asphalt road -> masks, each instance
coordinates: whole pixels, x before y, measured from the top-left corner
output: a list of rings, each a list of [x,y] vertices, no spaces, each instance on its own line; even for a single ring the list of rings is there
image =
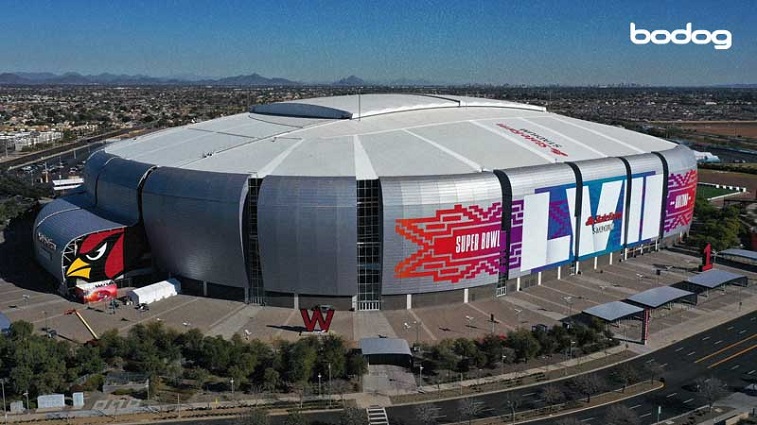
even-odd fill
[[[692,385],[698,377],[716,377],[729,385],[728,390],[734,393],[752,381],[757,383],[757,311],[748,315],[689,338],[666,348],[630,361],[637,369],[643,369],[646,362],[654,361],[664,366],[665,388],[627,400],[623,404],[636,411],[644,425],[657,422],[657,407],[662,407],[661,419],[676,416],[706,404],[701,394],[697,393]],[[503,418],[510,418],[510,410],[507,403],[511,396],[519,401],[518,411],[544,406],[539,398],[540,387],[536,386],[513,391],[510,397],[504,392],[482,395],[473,399],[481,404],[482,412],[478,417],[499,416]],[[456,400],[431,403],[437,411],[439,423],[460,421],[460,402]],[[414,412],[414,406],[394,406],[386,409],[392,424],[420,424]],[[603,423],[608,406],[592,409],[572,415],[588,425]],[[534,424],[553,424],[558,418],[532,422]],[[607,379],[610,373],[607,369],[595,373]]]
[[[638,413],[642,424],[651,424],[657,421],[657,407],[661,407],[661,420],[682,414],[706,404],[702,396],[694,390],[692,385],[698,377],[716,377],[727,384],[730,392],[738,391],[750,382],[757,382],[757,311],[694,336],[661,350],[630,361],[637,369],[643,369],[645,363],[653,360],[665,366],[664,375],[666,386],[662,389],[621,402]],[[513,395],[508,397],[507,392],[490,393],[473,398],[475,402],[481,403],[482,412],[478,418],[498,416],[506,421],[511,413],[506,401],[511,397],[519,400],[519,411],[544,405],[539,399],[540,385],[509,392]],[[432,407],[438,412],[437,424],[460,421],[460,403],[458,399],[432,403]],[[386,409],[392,425],[422,424],[415,415],[414,405],[390,407]],[[603,425],[608,407],[590,409],[571,415],[588,425]],[[339,423],[339,411],[305,414],[310,423]],[[235,424],[235,419],[205,419],[200,422],[220,425]],[[568,416],[562,416],[529,423],[536,425],[554,424],[558,420]],[[271,418],[271,424],[284,423],[284,415]],[[198,421],[171,421],[172,424],[196,425]],[[609,370],[594,372],[608,379]]]

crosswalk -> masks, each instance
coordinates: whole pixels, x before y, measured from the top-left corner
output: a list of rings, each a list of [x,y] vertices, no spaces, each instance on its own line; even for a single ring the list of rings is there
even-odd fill
[[[366,409],[370,425],[389,425],[387,414],[385,408],[377,406],[371,406]]]

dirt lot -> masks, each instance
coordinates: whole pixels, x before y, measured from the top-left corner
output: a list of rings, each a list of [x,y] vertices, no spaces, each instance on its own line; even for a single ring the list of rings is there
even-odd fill
[[[757,193],[757,175],[748,174],[705,169],[699,169],[699,182],[730,185],[734,186],[747,187],[748,193],[743,195],[747,198],[753,198],[755,193]]]
[[[682,129],[694,131],[698,133],[719,135],[726,136],[740,136],[744,138],[752,138],[757,139],[757,121],[708,121],[702,122],[683,122],[675,123]]]

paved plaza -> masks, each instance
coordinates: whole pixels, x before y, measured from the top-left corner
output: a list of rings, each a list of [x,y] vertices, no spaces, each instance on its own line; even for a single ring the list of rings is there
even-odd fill
[[[693,273],[699,262],[698,258],[668,250],[661,250],[593,270],[585,270],[579,275],[570,275],[497,298],[481,299],[469,303],[402,310],[366,312],[336,311],[330,330],[353,342],[365,337],[400,337],[412,342],[430,342],[460,337],[477,338],[493,332],[501,334],[520,327],[529,328],[535,324],[555,325],[569,315],[576,315],[586,308],[627,297],[651,288],[680,282]],[[91,339],[91,335],[75,316],[64,313],[77,308],[98,335],[112,328],[124,333],[136,324],[158,321],[178,330],[197,328],[208,334],[229,338],[235,334],[266,341],[298,339],[304,335],[300,312],[292,309],[246,305],[240,302],[181,295],[151,304],[149,311],[139,311],[127,305],[109,311],[103,302],[87,306],[67,300],[49,290],[47,282],[36,287],[26,279],[22,285],[0,279],[0,310],[12,320],[25,320],[33,323],[38,330],[53,329],[63,338],[81,342]],[[738,309],[739,300],[746,311],[755,309],[755,285],[748,288],[728,287],[723,291],[711,291],[708,297],[700,297],[697,306],[674,304],[671,309],[655,311],[650,327],[651,335],[650,346],[657,345],[656,335],[670,333],[670,328],[685,323],[694,323],[716,312]],[[717,268],[744,274],[753,282],[757,274],[716,264]],[[496,324],[489,321],[491,313],[496,317]]]

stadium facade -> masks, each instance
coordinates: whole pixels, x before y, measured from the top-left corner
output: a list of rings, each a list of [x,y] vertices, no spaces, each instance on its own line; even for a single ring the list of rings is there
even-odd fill
[[[399,309],[497,296],[613,262],[630,254],[670,243],[687,232],[692,218],[697,178],[695,155],[685,147],[639,133],[550,113],[542,107],[470,97],[387,94],[320,98],[255,106],[249,112],[115,142],[87,159],[83,187],[43,207],[34,226],[35,259],[65,287],[116,280],[127,286],[151,282],[170,275],[181,280],[184,292],[284,307],[330,304],[339,309]]]

